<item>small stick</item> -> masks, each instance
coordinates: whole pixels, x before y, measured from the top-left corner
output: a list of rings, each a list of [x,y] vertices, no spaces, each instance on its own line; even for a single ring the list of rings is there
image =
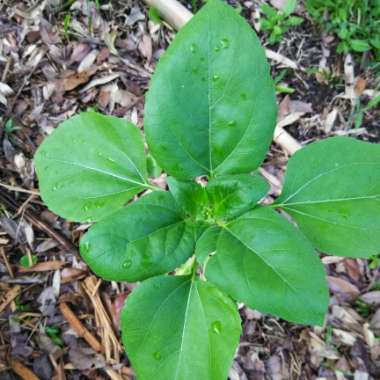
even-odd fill
[[[19,361],[15,359],[10,359],[10,365],[13,371],[20,377],[24,380],[40,380],[30,369],[25,366]]]
[[[38,195],[39,197],[40,193],[37,191],[36,191],[24,189],[20,187],[8,185],[0,182],[0,187],[2,187],[10,191],[25,193],[33,195]]]
[[[18,271],[19,273],[40,272],[57,270],[62,268],[65,264],[65,262],[57,260],[42,262],[41,262],[27,268],[21,267],[20,267]]]
[[[54,239],[65,249],[79,257],[78,249],[65,237],[57,231],[52,228],[46,224],[39,218],[30,210],[24,210],[24,218],[35,227],[43,231],[48,235]],[[7,207],[13,212],[17,212],[19,208],[13,199],[11,199],[8,195],[0,193],[0,203],[2,203]]]
[[[176,0],[144,0],[148,5],[154,7],[168,23],[178,30],[182,27],[192,18],[193,14],[186,8]],[[292,154],[296,151],[301,148],[301,144],[295,139],[285,130],[277,125],[274,136],[274,142],[281,146],[287,153]],[[292,62],[292,68],[296,68],[293,64],[293,62],[285,57],[279,55],[274,52],[267,49],[266,53],[268,57],[274,59],[280,57],[282,64],[288,64]]]
[[[14,274],[10,264],[8,260],[3,247],[0,247],[0,254],[2,257],[4,261],[6,267],[8,271],[11,278],[14,278]]]
[[[63,315],[67,321],[73,329],[77,334],[79,336],[86,340],[89,345],[97,352],[102,352],[103,348],[99,341],[94,337],[80,321],[75,315],[68,305],[63,301],[60,305],[60,309]]]
[[[19,295],[21,291],[21,287],[20,285],[16,285],[8,291],[3,302],[0,305],[0,313]]]
[[[192,17],[192,13],[176,0],[144,0],[148,5],[154,7],[167,22],[177,30],[186,24]]]

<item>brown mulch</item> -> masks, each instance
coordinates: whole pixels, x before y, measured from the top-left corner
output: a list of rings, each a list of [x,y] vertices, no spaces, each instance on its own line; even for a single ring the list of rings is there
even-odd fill
[[[133,379],[133,373],[120,344],[119,327],[119,312],[134,284],[105,282],[95,277],[81,260],[77,249],[79,240],[88,227],[64,221],[46,209],[38,195],[38,185],[32,160],[35,149],[59,123],[81,110],[92,107],[104,113],[126,118],[143,128],[144,95],[156,63],[175,33],[167,24],[156,25],[148,19],[146,6],[139,0],[117,0],[98,3],[84,0],[63,2],[51,0],[39,1],[4,1],[0,2],[0,332],[0,380],[27,379],[55,380],[71,379]],[[323,328],[309,327],[293,324],[241,307],[244,331],[238,353],[230,373],[230,380],[343,379],[365,380],[380,379],[380,269],[375,257],[370,260],[323,257],[331,292],[331,302],[326,324]],[[308,19],[304,24],[288,32],[278,45],[267,47],[295,62],[305,70],[295,70],[272,63],[274,77],[282,74],[281,84],[294,90],[291,94],[279,93],[280,117],[288,131],[302,143],[334,135],[349,135],[379,143],[380,109],[368,111],[359,129],[352,123],[356,102],[367,103],[379,85],[374,72],[367,66],[367,57],[354,57],[354,70],[355,99],[348,97],[344,58],[335,53],[336,40],[318,30]],[[273,145],[264,166],[277,180],[281,182],[288,157],[279,146]],[[235,5],[240,5],[244,16],[253,26],[256,1],[231,1]],[[28,269],[20,265],[21,256],[31,260],[33,255],[38,263]],[[264,45],[266,36],[260,34]],[[297,12],[304,12],[301,4]],[[272,191],[275,195],[278,189],[274,186]]]

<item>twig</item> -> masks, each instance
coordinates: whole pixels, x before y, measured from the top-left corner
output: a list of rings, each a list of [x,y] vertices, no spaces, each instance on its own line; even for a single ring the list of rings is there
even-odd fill
[[[62,268],[65,264],[65,262],[56,260],[54,261],[49,261],[38,263],[28,268],[20,267],[18,271],[19,273],[40,272],[57,270]]]
[[[87,329],[75,315],[68,305],[64,302],[62,302],[59,307],[63,315],[72,328],[77,334],[79,336],[86,340],[92,349],[97,352],[103,352],[103,348],[101,344]]]
[[[8,291],[3,302],[0,305],[0,313],[3,312],[4,309],[19,295],[21,291],[21,286],[17,285],[16,285]]]
[[[120,358],[119,354],[122,350],[121,346],[112,328],[112,324],[110,319],[105,309],[101,299],[98,293],[98,289],[101,282],[97,280],[94,276],[88,276],[83,282],[83,287],[93,305],[95,313],[95,319],[98,330],[100,333],[102,345],[104,348],[104,352],[106,360],[109,363],[113,361],[120,362]]]
[[[5,184],[0,182],[0,187],[6,188],[8,190],[16,192],[20,192],[34,195],[38,195],[39,197],[40,193],[38,191],[34,191],[25,189],[18,187]]]
[[[193,14],[176,0],[144,0],[148,5],[154,7],[168,23],[178,30],[182,27],[192,18]],[[301,144],[282,128],[277,126],[274,135],[274,141],[290,154],[292,154],[297,150],[301,148]],[[277,62],[290,67],[294,69],[299,68],[294,62],[283,56],[267,49],[266,52],[268,58],[276,60]]]
[[[10,365],[13,371],[20,377],[24,380],[40,380],[30,369],[25,366],[19,361],[15,359],[10,359]]]
[[[24,214],[24,218],[30,223],[37,228],[44,232],[51,237],[57,241],[63,248],[79,257],[78,249],[66,238],[57,231],[56,231],[49,226],[44,223],[40,218],[36,217],[33,212],[29,210],[25,210]],[[18,207],[16,203],[10,197],[5,194],[0,194],[0,203],[2,203],[13,212],[15,213],[18,211]]]
[[[153,7],[157,9],[157,10],[166,21],[177,30],[186,24],[192,17],[192,13],[177,1],[175,0],[144,0],[148,5]]]
[[[8,271],[11,278],[14,278],[14,274],[10,264],[8,260],[3,247],[0,247],[0,254],[3,258],[5,265]]]

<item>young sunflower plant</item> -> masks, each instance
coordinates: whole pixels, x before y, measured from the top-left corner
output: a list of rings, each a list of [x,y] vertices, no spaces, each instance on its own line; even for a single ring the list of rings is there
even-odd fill
[[[277,111],[274,88],[263,49],[251,28],[232,8],[218,0],[210,0],[178,34],[159,62],[146,97],[144,129],[149,152],[145,148],[141,131],[125,120],[92,112],[84,112],[65,121],[45,140],[36,153],[35,162],[43,200],[52,211],[74,222],[95,222],[81,240],[80,249],[83,259],[97,275],[107,280],[142,282],[127,299],[121,318],[122,339],[138,380],[225,380],[239,341],[241,324],[236,302],[296,323],[322,325],[329,301],[324,269],[315,250],[339,256],[367,257],[380,252],[380,146],[345,137],[336,137],[308,145],[289,160],[282,194],[272,205],[259,204],[268,192],[268,184],[256,171],[263,160],[273,137]],[[150,181],[147,167],[153,157],[168,175],[168,192],[158,188]],[[128,202],[137,194],[141,195],[136,202]],[[205,185],[199,185],[198,177],[203,177]]]

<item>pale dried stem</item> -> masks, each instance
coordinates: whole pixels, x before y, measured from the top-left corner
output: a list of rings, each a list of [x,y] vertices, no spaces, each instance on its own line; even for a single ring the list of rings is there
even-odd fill
[[[110,319],[103,304],[98,291],[100,284],[93,275],[86,278],[83,282],[83,287],[93,305],[95,313],[95,319],[96,323],[101,339],[102,344],[104,348],[104,352],[107,363],[119,363],[120,359],[119,353],[123,350],[112,328],[111,320]]]

